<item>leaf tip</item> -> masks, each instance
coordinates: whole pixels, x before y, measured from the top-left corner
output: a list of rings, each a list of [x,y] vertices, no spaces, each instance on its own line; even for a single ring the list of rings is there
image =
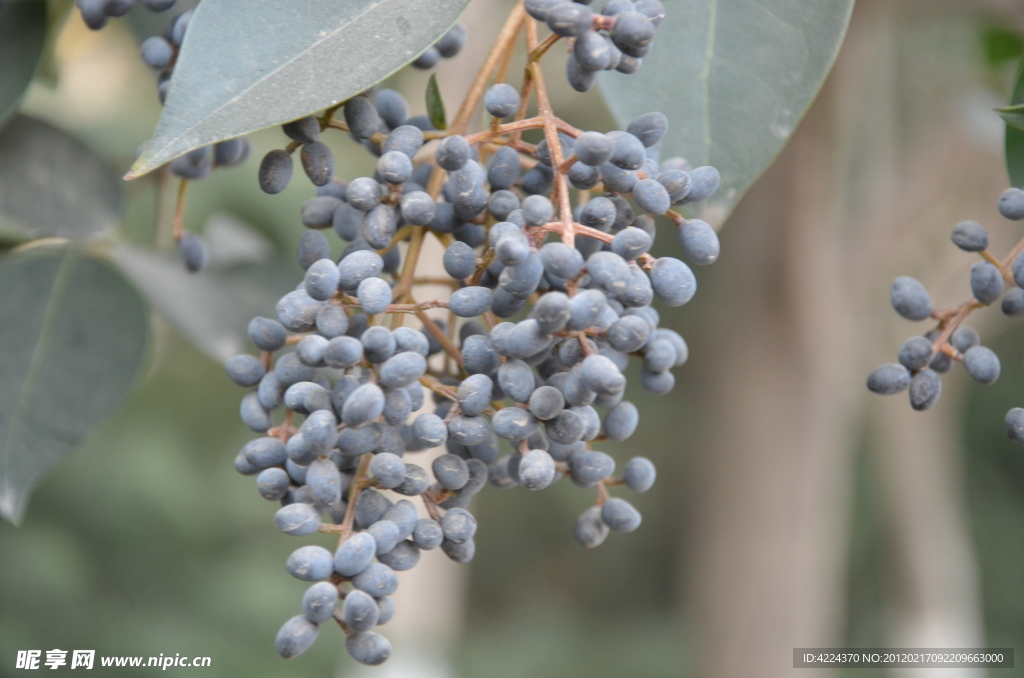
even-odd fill
[[[130,181],[138,178],[155,168],[149,166],[147,154],[143,153],[133,164],[127,173],[125,173],[122,177],[124,181]]]

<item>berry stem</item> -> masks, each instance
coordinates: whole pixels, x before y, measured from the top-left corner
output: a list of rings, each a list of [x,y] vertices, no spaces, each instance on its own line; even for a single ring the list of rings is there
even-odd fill
[[[457,288],[459,285],[458,281],[448,278],[423,277],[414,279],[413,284],[416,285],[439,285],[448,287]]]
[[[939,321],[939,327],[942,331],[933,343],[932,355],[943,351],[959,361],[962,357],[956,349],[947,344],[949,338],[969,314],[979,308],[986,306],[972,297],[957,305],[933,312],[931,316]],[[1011,269],[1016,258],[1024,249],[1024,238],[1022,238],[1002,260],[998,260],[987,250],[983,250],[978,253],[982,258],[996,266],[1005,280],[1011,284],[1015,284]],[[948,346],[952,351],[947,350]]]
[[[432,492],[429,490],[419,495],[429,516],[432,519],[439,523],[441,522],[442,517],[438,508]]]
[[[424,237],[424,227],[414,227],[412,231],[409,246],[406,253],[406,257],[399,281],[393,294],[396,299],[411,299],[412,287],[415,276],[419,255],[422,248]],[[437,176],[439,168],[435,168],[433,174]],[[430,181],[433,185],[433,175]]]
[[[540,128],[544,127],[545,121],[542,116],[536,116],[531,118],[498,125],[496,128],[486,130],[465,136],[466,141],[471,144],[477,144],[489,141],[510,132]]]
[[[551,46],[552,46],[562,37],[557,34],[553,33],[546,38],[535,48],[529,53],[528,58],[529,62],[538,62]]]
[[[351,536],[354,520],[355,509],[359,495],[363,488],[368,475],[369,466],[373,456],[371,452],[362,455],[354,477],[351,483],[345,515],[341,527],[339,541],[339,545]]]
[[[594,350],[590,346],[586,337],[586,331],[578,331],[576,335],[578,339],[581,351],[584,356],[588,357],[594,354]]]
[[[1012,277],[1011,273],[1003,268],[1001,260],[996,259],[987,249],[978,252],[979,255],[988,262],[999,268],[1004,279],[1008,282],[1013,283]]]
[[[442,383],[436,378],[429,375],[425,375],[419,379],[420,384],[427,388],[445,397],[454,402],[457,400],[457,394],[455,390],[448,386]]]
[[[460,352],[449,339],[426,314],[424,311],[415,311],[415,314],[427,330],[440,344],[447,354],[453,358],[461,369],[463,365],[462,357]]]
[[[179,242],[183,235],[183,226],[186,195],[189,184],[189,179],[182,178],[179,182],[174,215],[172,223],[172,236],[175,242]]]
[[[1022,238],[1007,255],[1001,262],[997,262],[998,267],[1005,272],[1010,271],[1013,263],[1020,252],[1024,250],[1024,238]]]
[[[543,78],[539,63],[532,60],[527,67],[536,86],[536,92],[539,117],[543,119],[545,138],[547,142],[551,165],[554,170],[554,192],[557,196],[562,227],[563,242],[571,247],[575,245],[576,226],[572,219],[572,211],[569,198],[568,183],[565,176],[560,170],[564,162],[560,141],[558,136],[557,119],[553,111]]]

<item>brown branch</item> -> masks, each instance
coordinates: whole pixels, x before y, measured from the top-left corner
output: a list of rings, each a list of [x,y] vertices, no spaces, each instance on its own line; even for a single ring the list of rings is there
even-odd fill
[[[421,277],[423,278],[415,278],[413,282],[414,285],[440,285],[450,287],[457,287],[459,283],[453,279],[447,278]]]
[[[574,153],[565,160],[562,164],[558,166],[558,172],[563,174],[567,174],[571,168],[577,161],[578,159],[575,153]]]
[[[440,522],[442,517],[432,492],[428,489],[428,491],[421,494],[420,497],[424,504],[426,510],[431,519]]]
[[[528,60],[532,62],[536,62],[540,60],[543,55],[547,52],[549,48],[555,44],[562,37],[553,33],[546,38],[536,47],[529,52],[528,56]]]
[[[582,354],[586,357],[588,357],[594,354],[594,350],[590,346],[586,336],[587,335],[586,331],[579,331],[576,333]]]
[[[557,118],[554,113],[550,102],[539,64],[535,61],[530,61],[528,68],[531,74],[531,79],[535,82],[539,117],[543,118],[545,138],[548,145],[552,168],[559,168],[563,165],[564,161],[556,122]],[[576,229],[572,216],[572,212],[569,196],[568,183],[564,174],[559,171],[554,171],[554,190],[559,208],[559,212],[563,226],[562,235],[564,243],[570,246],[574,246]]]
[[[557,126],[560,132],[564,133],[574,138],[579,137],[583,132],[561,119],[557,119]]]
[[[502,124],[494,128],[472,134],[465,137],[470,144],[476,144],[490,141],[511,132],[544,127],[545,122],[542,117],[538,116],[526,119],[514,121],[509,123]]]
[[[518,2],[513,9],[497,37],[481,68],[478,72],[465,98],[449,128],[452,134],[464,134],[475,109],[483,95],[487,87],[488,80],[499,64],[512,49],[516,38],[524,23],[533,24],[526,21],[527,16],[522,2]]]
[[[379,255],[383,256],[396,247],[401,242],[410,236],[411,232],[414,227],[410,225],[406,225],[399,229],[394,235],[390,244],[385,248],[381,250],[376,250]]]
[[[346,122],[331,119],[328,124],[328,127],[348,132],[352,132]],[[376,132],[368,139],[379,144],[383,144],[387,137],[387,134],[380,132]],[[294,150],[293,145],[296,149],[300,145],[299,142],[292,142],[285,150],[290,153]]]
[[[427,388],[447,398],[453,402],[457,402],[457,391],[451,387],[444,384],[436,378],[429,375],[425,375],[419,379],[420,384]]]
[[[488,248],[479,262],[476,269],[470,279],[470,285],[475,286],[479,284],[483,274],[486,270],[493,262],[495,258],[495,253],[493,248]]]
[[[287,410],[282,422],[279,426],[272,427],[267,430],[267,436],[279,438],[283,442],[287,442],[287,440],[297,432],[297,428],[292,425],[294,414],[293,410]]]
[[[436,299],[417,303],[407,303],[391,304],[387,306],[385,310],[380,313],[372,317],[378,319],[384,314],[401,313],[417,313],[421,311],[436,308],[448,308],[448,302],[445,300]],[[345,295],[345,305],[357,308],[362,308],[361,304],[358,300]]]
[[[1024,248],[1024,238],[1022,238],[998,265],[1003,271],[1009,271],[1016,258]]]
[[[423,324],[425,329],[439,342],[446,353],[456,361],[460,369],[464,368],[461,353],[448,338],[426,314],[424,311],[415,311],[417,317]]]
[[[326,109],[323,114],[318,120],[321,132],[329,127],[335,113],[344,106],[345,102],[344,101],[336,104]]]
[[[999,268],[1005,280],[1012,283],[1012,275],[1007,271],[1003,270],[1001,261],[997,259],[986,249],[978,252],[979,255],[988,262]]]
[[[394,298],[401,300],[411,298],[412,286],[420,252],[423,244],[425,226],[413,227],[410,241],[399,282],[394,291]],[[435,173],[440,169],[435,167]]]
[[[346,512],[341,527],[339,542],[339,547],[352,533],[356,504],[367,477],[369,465],[373,457],[373,453],[364,453],[361,458],[354,477],[351,482],[347,501]]]

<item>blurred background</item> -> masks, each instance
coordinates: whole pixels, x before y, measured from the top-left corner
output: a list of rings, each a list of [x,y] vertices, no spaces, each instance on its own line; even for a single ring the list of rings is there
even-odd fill
[[[1000,218],[995,202],[1007,183],[1002,154],[1002,123],[991,109],[1006,103],[1023,42],[1024,6],[1012,0],[860,0],[834,70],[787,147],[723,227],[721,261],[697,271],[701,294],[683,309],[662,309],[662,322],[687,338],[691,356],[670,396],[655,398],[640,389],[634,365],[627,397],[639,405],[643,423],[629,442],[605,446],[621,462],[638,453],[652,458],[660,469],[656,487],[635,500],[644,517],[642,528],[587,552],[572,537],[574,522],[591,497],[565,482],[542,492],[484,490],[473,505],[480,522],[475,561],[466,567],[433,557],[401,577],[397,617],[383,630],[395,647],[392,661],[376,670],[359,667],[345,657],[341,633],[328,628],[309,652],[285,664],[272,644],[280,623],[297,612],[305,585],[287,575],[282,563],[297,543],[272,527],[272,509],[232,467],[233,456],[249,436],[236,415],[241,392],[226,379],[221,366],[155,316],[148,367],[133,394],[100,431],[40,484],[20,529],[0,520],[0,675],[11,674],[17,649],[95,649],[99,655],[186,654],[213,658],[203,675],[228,676],[598,677],[792,675],[792,647],[839,646],[939,647],[1012,646],[1024,653],[1024,450],[1004,437],[1005,410],[1024,405],[1024,349],[1019,322],[987,308],[969,320],[1002,358],[1003,376],[993,387],[978,386],[954,367],[937,408],[914,413],[904,397],[870,396],[863,380],[876,365],[894,360],[901,341],[924,330],[896,316],[888,305],[888,285],[901,273],[922,279],[940,308],[968,297],[968,272],[975,259],[948,242],[953,225],[968,218],[987,225],[999,256],[1022,236],[1021,226]],[[137,57],[137,39],[127,21],[92,34],[73,11],[56,45],[56,83],[35,82],[22,111],[68,130],[125,171],[160,114],[152,75]],[[227,215],[252,227],[287,274],[279,282],[282,293],[300,277],[292,252],[302,230],[298,210],[313,188],[297,180],[280,196],[263,195],[256,185],[257,158],[286,141],[278,129],[253,134],[254,157],[241,168],[216,172],[190,189],[186,226],[200,233]],[[468,47],[437,73],[450,112],[457,107],[509,4],[503,0],[474,0],[463,19],[471,31]],[[171,207],[171,184],[145,178],[126,185],[125,240],[150,246]],[[614,129],[599,93],[567,92],[561,53],[547,63],[557,113],[582,129]],[[342,179],[372,172],[372,159],[341,134],[331,140]],[[405,93],[414,113],[423,113],[426,73],[404,70],[384,83]],[[818,673],[805,668],[798,675],[885,675],[862,669]],[[655,255],[676,252],[675,238],[661,237]],[[981,676],[984,671],[959,669],[940,675]],[[1019,669],[990,670],[994,676],[1024,675]]]

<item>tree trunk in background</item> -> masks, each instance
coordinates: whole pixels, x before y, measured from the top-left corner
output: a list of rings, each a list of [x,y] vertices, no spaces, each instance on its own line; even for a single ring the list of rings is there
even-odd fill
[[[984,645],[979,585],[960,487],[957,391],[970,386],[958,375],[946,376],[944,401],[930,413],[913,413],[904,394],[887,400],[867,393],[864,378],[878,364],[894,361],[899,343],[930,328],[899,319],[888,304],[888,286],[897,275],[910,274],[926,283],[938,307],[956,304],[968,296],[967,271],[976,259],[954,249],[948,235],[955,223],[971,217],[989,225],[997,254],[1007,250],[1010,230],[995,210],[996,199],[1006,185],[996,116],[968,114],[993,107],[980,92],[975,4],[866,1],[857,4],[847,41],[826,86],[783,154],[745,198],[723,233],[723,255],[713,275],[716,308],[695,339],[710,352],[694,351],[693,367],[703,384],[708,410],[701,452],[692,470],[685,592],[701,677],[792,675],[792,648],[840,646],[845,640],[845,605],[855,457],[868,422],[872,494],[895,545],[895,590],[881,635],[889,646],[964,647]],[[962,668],[943,675],[981,675]]]
[[[842,296],[842,281],[835,275],[842,252],[828,224],[827,203],[828,185],[825,107],[819,101],[783,155],[746,198],[724,232],[718,305],[731,311],[716,315],[717,354],[696,356],[716,378],[709,382],[709,436],[698,471],[692,572],[688,598],[698,622],[696,644],[702,663],[698,676],[740,676],[756,666],[759,676],[789,675],[793,646],[831,646],[839,634],[850,473],[849,412],[852,402],[846,384],[862,380],[849,360],[856,338],[848,317],[838,312],[834,301]]]

